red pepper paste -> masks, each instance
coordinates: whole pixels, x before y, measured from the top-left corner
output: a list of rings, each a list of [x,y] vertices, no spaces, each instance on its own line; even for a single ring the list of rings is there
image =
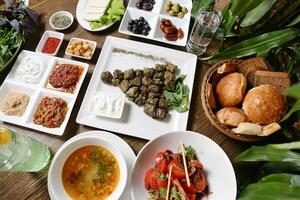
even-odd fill
[[[61,40],[57,38],[53,37],[49,37],[46,41],[43,47],[42,52],[44,53],[51,54],[55,53],[56,50]]]

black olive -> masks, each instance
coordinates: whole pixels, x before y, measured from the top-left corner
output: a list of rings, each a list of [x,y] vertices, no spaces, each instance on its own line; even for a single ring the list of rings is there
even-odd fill
[[[151,3],[144,3],[143,5],[143,9],[148,11],[152,10],[153,6]]]
[[[132,20],[129,20],[128,24],[131,25],[132,25],[136,22],[135,21],[131,19]]]
[[[145,21],[144,17],[139,17],[139,19],[142,23],[143,22]]]
[[[150,33],[145,29],[142,31],[142,34],[146,36],[147,35]]]

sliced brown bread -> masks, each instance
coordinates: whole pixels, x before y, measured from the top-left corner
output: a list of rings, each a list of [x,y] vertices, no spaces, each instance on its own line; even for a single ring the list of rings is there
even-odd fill
[[[291,83],[288,73],[282,72],[261,71],[260,71],[257,71],[256,73],[255,71],[254,86],[255,87],[266,84],[271,85],[280,89],[284,89],[290,87]]]
[[[254,57],[241,62],[242,63],[239,63],[237,67],[238,71],[244,75],[247,79],[247,80],[251,87],[252,86],[254,85],[254,79],[256,70],[257,71],[269,71],[269,67],[268,61],[261,57]]]

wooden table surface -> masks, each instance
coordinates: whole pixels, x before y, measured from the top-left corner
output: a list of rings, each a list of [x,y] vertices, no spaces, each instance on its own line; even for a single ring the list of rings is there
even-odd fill
[[[83,125],[77,124],[75,120],[86,90],[93,72],[93,68],[97,61],[103,44],[107,35],[145,42],[180,50],[185,51],[185,48],[180,48],[165,44],[131,37],[118,33],[119,22],[107,30],[100,32],[92,33],[85,30],[75,20],[71,28],[64,32],[65,36],[65,40],[58,55],[60,57],[64,57],[64,51],[69,40],[73,37],[79,37],[97,41],[98,44],[97,49],[92,61],[89,62],[90,68],[87,76],[84,81],[65,132],[61,137],[43,133],[15,125],[1,122],[3,125],[14,129],[18,132],[32,137],[48,145],[54,154],[65,141],[76,135],[86,131],[95,130],[94,128],[88,127]],[[207,67],[202,66],[202,62],[198,61],[197,65],[189,117],[187,130],[195,131],[207,136],[219,144],[231,159],[243,150],[250,145],[233,140],[224,135],[211,125],[205,115],[201,102],[200,94],[202,78],[204,75]],[[7,172],[2,172],[0,175],[0,199],[6,200],[31,199],[49,199],[47,188],[47,171],[41,174],[31,173]],[[30,0],[30,7],[38,12],[41,17],[41,28],[38,34],[27,39],[24,49],[26,49],[34,51],[44,30],[52,30],[48,22],[51,15],[57,11],[62,10],[67,10],[76,16],[76,10],[77,0]],[[137,154],[140,150],[147,142],[147,140],[139,139],[123,135],[117,134],[126,141]],[[0,4],[3,8],[3,0]]]

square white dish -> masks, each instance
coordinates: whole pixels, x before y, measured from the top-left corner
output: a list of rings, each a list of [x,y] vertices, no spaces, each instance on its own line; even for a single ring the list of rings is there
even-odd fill
[[[163,7],[164,7],[165,0],[157,0],[153,7],[152,11],[147,11],[137,8],[136,5],[137,0],[130,0],[130,1],[126,10],[119,28],[119,32],[124,34],[143,38],[162,42],[174,45],[181,46],[185,46],[187,41],[188,35],[191,16],[192,2],[191,0],[172,0],[173,4],[178,3],[182,6],[184,6],[188,9],[188,13],[182,18],[177,17],[175,16],[171,16],[167,14]],[[164,38],[163,33],[160,28],[160,20],[163,18],[168,19],[172,21],[172,22],[178,29],[181,28],[184,33],[184,37],[175,41],[170,41]],[[140,34],[135,34],[127,30],[128,23],[130,19],[137,19],[141,16],[145,18],[148,22],[151,28],[151,30],[147,36]]]
[[[128,135],[146,139],[151,139],[156,137],[165,132],[180,130],[186,130],[189,112],[179,113],[174,110],[169,111],[171,116],[168,120],[162,121],[155,120],[143,113],[143,108],[136,105],[127,99],[125,101],[124,110],[121,119],[114,119],[99,117],[89,112],[92,101],[92,98],[94,94],[100,91],[120,95],[124,93],[117,87],[114,87],[104,84],[100,78],[101,73],[104,71],[112,71],[116,69],[125,70],[131,68],[138,69],[142,69],[145,67],[154,67],[155,63],[159,63],[159,61],[155,61],[151,58],[155,57],[159,60],[168,61],[178,66],[181,74],[186,74],[187,76],[185,82],[191,89],[189,99],[191,99],[192,92],[197,59],[195,55],[162,47],[109,36],[106,39],[87,90],[76,119],[78,123],[94,127]],[[141,54],[148,55],[148,57],[140,57],[134,54],[121,54],[115,49],[121,49]]]
[[[21,117],[11,116],[5,115],[2,111],[2,105],[0,111],[0,120],[2,121],[11,123],[30,128],[47,133],[55,135],[63,135],[64,131],[66,127],[75,102],[81,86],[86,75],[89,65],[85,63],[55,57],[29,51],[23,50],[19,55],[12,69],[5,80],[0,89],[0,106],[2,103],[3,97],[10,91],[14,91],[23,93],[31,97],[24,113]],[[57,128],[49,128],[34,124],[32,118],[39,102],[45,96],[61,98],[68,103],[68,110],[66,114],[65,118],[62,124]],[[77,65],[81,66],[83,70],[77,83],[75,91],[72,94],[54,90],[48,89],[46,87],[46,82],[48,82],[48,78],[56,62],[60,62]],[[39,60],[46,63],[45,68],[38,83],[34,84],[27,83],[22,80],[16,79],[15,75],[17,68],[21,66],[22,60],[28,58],[28,57]]]
[[[57,47],[55,52],[51,54],[45,53],[43,54],[55,56],[58,52],[62,43],[64,38],[64,34],[62,33],[57,32],[53,31],[45,31],[38,44],[36,48],[36,52],[41,53],[43,53],[42,50],[46,42],[49,37],[54,37],[60,39],[60,41]]]
[[[88,60],[91,60],[94,54],[95,50],[97,46],[97,42],[89,40],[78,38],[71,38],[65,51],[65,54],[72,57],[75,57]],[[73,54],[71,54],[67,51],[73,40],[79,40],[85,42],[87,42],[93,45],[92,53],[90,57],[86,57]]]

